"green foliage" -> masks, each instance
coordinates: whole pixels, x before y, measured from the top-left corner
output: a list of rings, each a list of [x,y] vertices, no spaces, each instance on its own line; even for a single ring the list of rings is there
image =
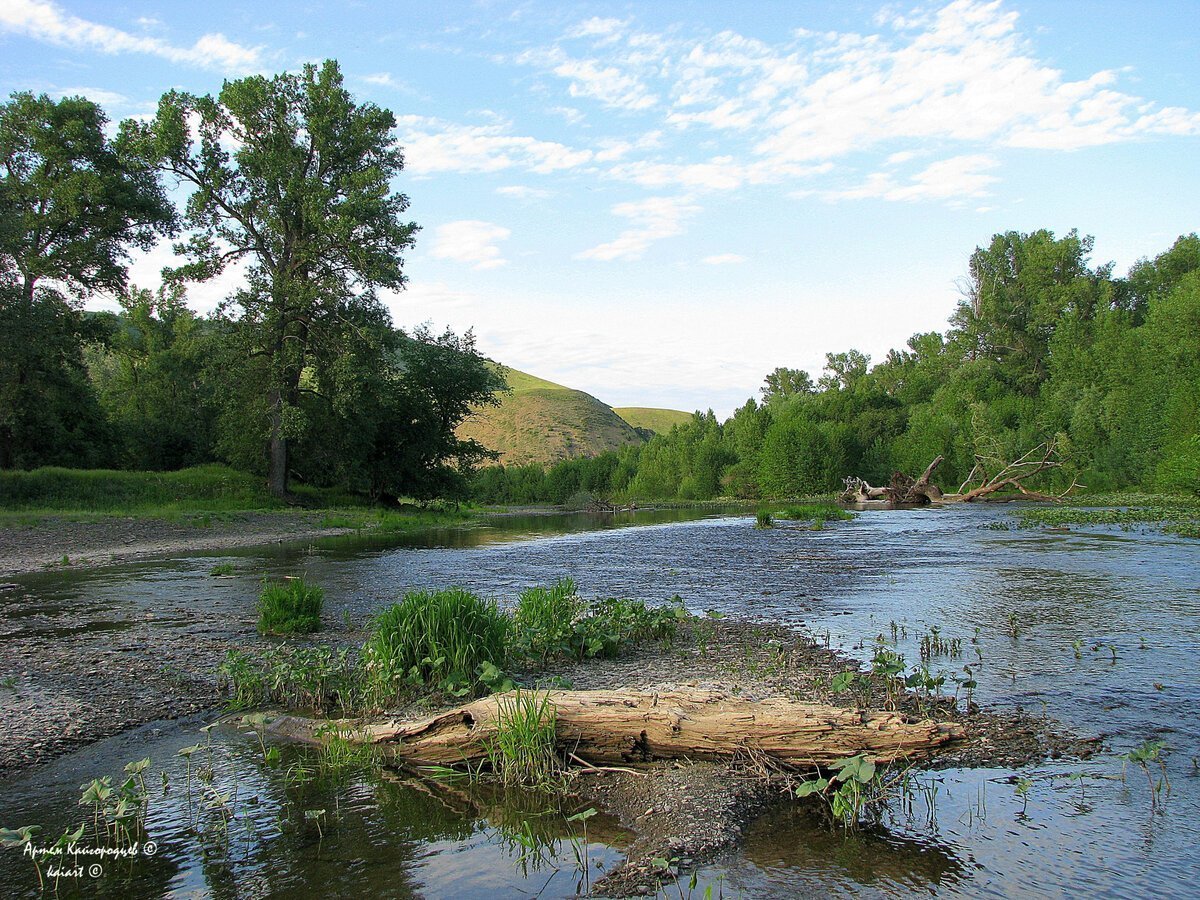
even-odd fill
[[[130,248],[150,249],[159,233],[173,229],[174,215],[155,173],[122,142],[109,140],[106,117],[98,105],[78,96],[54,100],[25,92],[0,105],[0,277],[0,469],[104,460],[107,438],[83,365],[81,345],[94,337],[75,303],[39,283],[48,279],[79,299],[100,290],[119,292],[125,288],[125,260]]]
[[[414,591],[376,616],[371,622],[371,633],[363,648],[366,689],[372,703],[383,707],[412,688],[432,688],[454,696],[464,696],[484,692],[488,687],[484,676],[491,675],[493,684],[506,659],[510,620],[495,604],[462,589],[453,588],[432,592]]]
[[[643,640],[671,641],[676,634],[678,622],[688,616],[678,597],[663,606],[649,608],[643,601],[618,598],[599,599],[586,604],[578,595],[575,583],[569,579],[562,579],[549,588],[535,587],[522,592],[514,615],[515,646],[519,654],[540,665],[555,657],[571,657],[579,659],[616,656],[626,645]]]
[[[309,710],[324,714],[336,709],[346,714],[359,709],[363,689],[361,671],[356,660],[347,648],[337,650],[327,647],[292,647],[287,645],[269,648],[258,656],[234,650],[229,651],[218,669],[218,679],[232,709],[244,709],[268,703]]]
[[[771,512],[767,510],[758,510],[756,513],[756,520],[755,527],[759,529],[769,529],[773,527],[774,523]]]
[[[535,661],[543,663],[554,655],[574,655],[576,622],[586,605],[578,595],[575,581],[565,577],[550,587],[532,587],[521,592],[513,615],[514,635],[524,654]]]
[[[30,471],[0,471],[0,507],[7,509],[83,510],[98,512],[126,512],[175,509],[215,510],[269,508],[280,505],[263,490],[261,480],[220,465],[206,465],[173,472],[131,472],[97,469],[87,470],[46,467]]]
[[[319,630],[321,626],[320,615],[323,603],[323,590],[319,586],[306,583],[303,579],[294,578],[283,581],[265,584],[259,597],[257,606],[259,613],[258,630],[264,634],[290,634],[309,633]]]

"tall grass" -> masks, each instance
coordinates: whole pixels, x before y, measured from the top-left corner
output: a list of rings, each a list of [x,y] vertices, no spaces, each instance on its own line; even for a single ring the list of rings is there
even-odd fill
[[[362,648],[367,694],[375,705],[382,706],[391,702],[409,687],[432,687],[457,696],[479,692],[498,678],[505,659],[510,620],[493,601],[486,601],[469,591],[453,588],[433,592],[413,591],[372,619],[372,633]]]
[[[578,594],[576,583],[571,578],[563,578],[550,587],[535,587],[527,589],[520,594],[514,614],[514,624],[522,651],[536,661],[545,662],[549,657],[561,653],[570,653],[572,649],[575,620],[586,606]]]
[[[548,692],[518,690],[497,699],[497,729],[495,737],[488,743],[487,752],[492,769],[501,776],[504,783],[547,788],[557,787],[562,769],[557,752],[556,727],[556,710]]]
[[[258,630],[264,634],[283,634],[310,633],[321,628],[320,615],[323,604],[323,591],[319,586],[306,583],[303,579],[288,579],[281,582],[270,582],[265,584],[258,600],[259,621]]]

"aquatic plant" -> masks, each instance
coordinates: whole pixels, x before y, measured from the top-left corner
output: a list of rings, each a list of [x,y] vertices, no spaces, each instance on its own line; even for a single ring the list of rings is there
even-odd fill
[[[231,576],[235,574],[236,568],[233,563],[226,562],[214,566],[209,570],[209,575],[215,577]]]
[[[1122,780],[1124,779],[1127,765],[1132,762],[1142,768],[1147,778],[1151,794],[1152,808],[1157,805],[1159,795],[1165,787],[1166,793],[1170,793],[1171,787],[1165,765],[1165,753],[1168,748],[1165,742],[1147,739],[1143,744],[1123,754]],[[1149,767],[1151,763],[1157,764],[1161,772],[1161,777],[1157,783],[1153,779]]]
[[[302,578],[290,578],[280,582],[266,582],[258,600],[259,621],[257,630],[264,634],[279,634],[312,633],[321,627],[320,617],[324,594],[320,586],[307,584]]]
[[[932,626],[927,634],[921,636],[919,648],[921,659],[926,660],[941,656],[958,659],[962,654],[962,638],[947,638],[942,635],[939,626]]]
[[[435,592],[417,591],[407,593],[402,601],[386,609],[372,620],[371,633],[362,650],[365,690],[369,701],[376,706],[387,705],[408,688],[431,688],[459,697],[486,690],[481,678],[485,662],[500,670],[506,659],[510,620],[493,601],[487,601],[468,591],[454,588]]]
[[[811,503],[785,507],[774,512],[777,518],[797,521],[826,522],[852,520],[857,516],[833,503]]]
[[[768,529],[772,528],[774,523],[771,513],[765,510],[759,510],[756,514],[756,520],[755,527],[759,529]]]
[[[867,810],[871,807],[881,805],[887,801],[893,787],[900,783],[900,778],[893,778],[891,782],[885,782],[882,773],[871,758],[865,754],[858,754],[829,763],[825,768],[829,775],[819,773],[813,778],[802,780],[793,791],[798,798],[819,796],[826,802],[835,820],[848,830],[855,829],[860,825]]]

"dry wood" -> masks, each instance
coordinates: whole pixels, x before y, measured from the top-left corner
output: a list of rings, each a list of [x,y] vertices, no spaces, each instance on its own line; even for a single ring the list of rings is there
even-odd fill
[[[549,692],[556,714],[557,739],[562,750],[584,757],[594,765],[643,763],[665,759],[721,759],[749,749],[795,766],[812,767],[863,752],[880,763],[929,755],[942,745],[965,734],[961,724],[913,719],[897,712],[859,710],[778,698],[750,700],[715,690],[684,688],[654,692],[617,690]],[[452,765],[484,759],[497,731],[498,704],[511,695],[495,695],[424,719],[344,727],[351,739],[376,744],[397,761],[412,764]],[[272,725],[272,732],[303,740],[317,740],[322,722],[286,717]]]

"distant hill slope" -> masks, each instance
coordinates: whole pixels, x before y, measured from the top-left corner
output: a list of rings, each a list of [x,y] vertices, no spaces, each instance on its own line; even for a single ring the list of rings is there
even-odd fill
[[[691,421],[693,414],[678,410],[650,408],[630,407],[628,408],[613,408],[614,412],[630,425],[638,429],[644,429],[661,434],[669,432],[673,426]]]
[[[627,444],[644,442],[644,437],[608,406],[589,394],[547,381],[514,369],[506,369],[506,378],[512,392],[502,395],[501,406],[479,410],[456,430],[462,438],[472,438],[501,453],[500,461],[506,465],[518,465],[531,463],[551,464],[562,459],[595,455]]]

